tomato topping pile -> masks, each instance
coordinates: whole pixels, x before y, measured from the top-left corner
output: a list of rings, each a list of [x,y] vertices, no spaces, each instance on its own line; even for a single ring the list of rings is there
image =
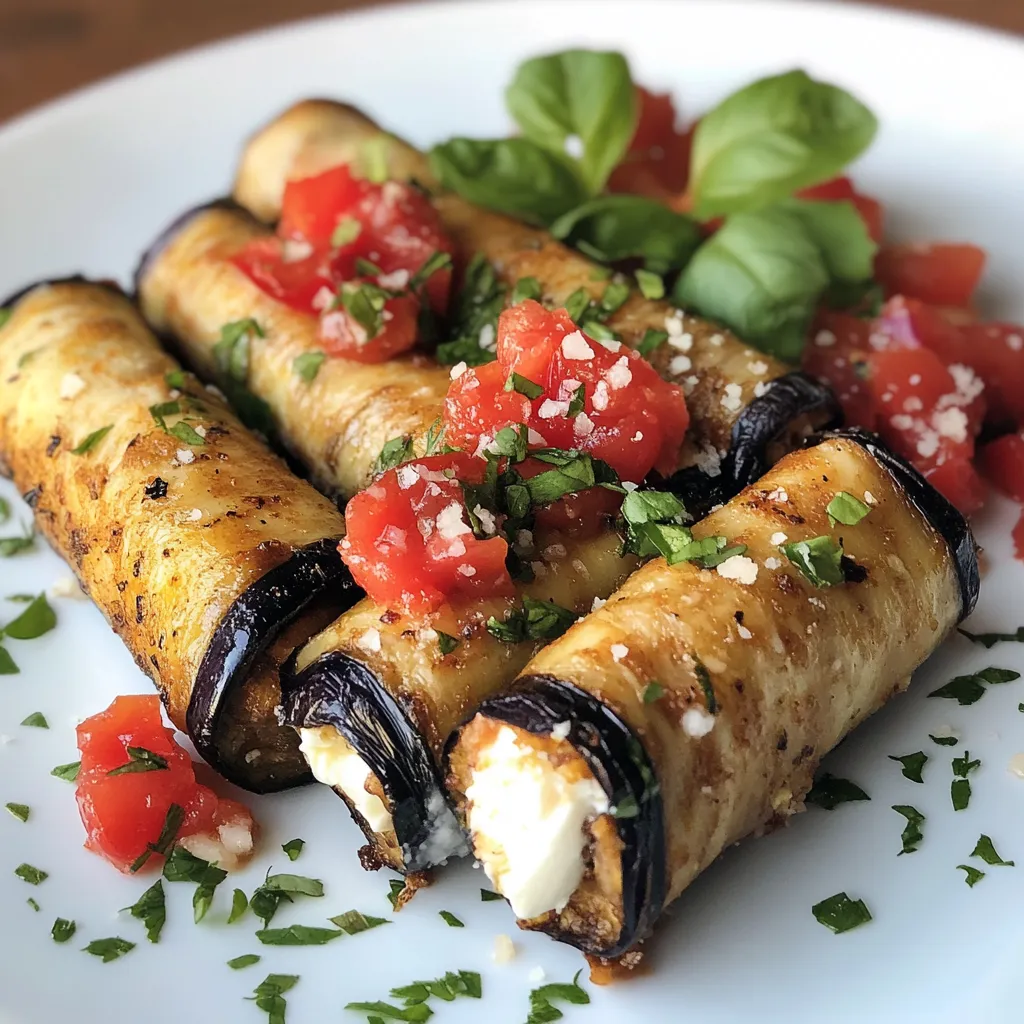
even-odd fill
[[[424,305],[437,315],[446,312],[450,290],[452,245],[427,197],[411,185],[390,181],[380,184],[356,178],[344,164],[309,178],[288,182],[284,192],[281,217],[275,237],[255,239],[233,261],[265,292],[293,309],[320,317],[320,339],[326,353],[368,363],[382,362],[413,347],[417,339],[419,314]]]
[[[175,741],[173,730],[164,725],[158,696],[118,696],[107,709],[81,723],[76,730],[82,762],[77,780],[77,801],[87,836],[86,847],[103,856],[123,872],[130,872],[144,856],[146,864],[159,864],[176,840],[205,833],[217,838],[219,829],[226,827],[245,829],[251,837],[255,825],[247,807],[219,797],[210,789],[196,781],[192,759]],[[182,810],[180,827],[168,836],[168,814],[174,804]],[[150,850],[164,839],[161,854]]]
[[[497,335],[497,361],[461,372],[451,385],[443,410],[447,444],[478,454],[486,450],[499,429],[521,423],[530,429],[530,445],[582,450],[610,465],[623,480],[640,483],[653,468],[665,474],[674,471],[689,418],[681,388],[662,379],[644,358],[617,342],[596,342],[577,328],[564,308],[550,311],[534,300],[526,300],[500,314]]]

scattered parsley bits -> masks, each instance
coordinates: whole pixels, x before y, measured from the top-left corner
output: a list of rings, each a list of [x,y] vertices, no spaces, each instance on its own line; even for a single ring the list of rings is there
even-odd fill
[[[929,738],[938,745],[945,746],[956,746],[959,742],[957,738],[953,736],[937,736],[929,733]]]
[[[830,522],[834,527],[837,523],[848,526],[854,526],[870,513],[870,507],[862,501],[849,493],[840,491],[832,499],[826,509]]]
[[[112,937],[94,940],[82,950],[102,959],[104,964],[118,959],[135,948],[135,944],[119,937]]]
[[[980,634],[975,634],[961,628],[957,629],[959,633],[972,642],[989,649],[999,642],[1011,642],[1024,643],[1024,626],[1020,626],[1013,633],[1002,633],[996,632]]]
[[[438,641],[439,650],[442,657],[446,656],[457,648],[460,644],[459,639],[440,630],[436,630]]]
[[[661,684],[656,681],[653,681],[645,687],[642,697],[644,705],[653,703],[662,697],[665,691]]]
[[[10,557],[31,549],[34,547],[34,534],[29,527],[28,532],[21,536],[0,538],[0,557]]]
[[[573,419],[584,411],[586,396],[586,389],[585,384],[581,383],[574,391],[565,414],[565,419]]]
[[[162,881],[158,878],[142,895],[136,903],[124,909],[137,919],[142,921],[145,927],[148,940],[152,943],[157,943],[166,920],[166,908],[165,897]]]
[[[805,797],[805,803],[814,805],[830,811],[842,803],[871,800],[869,795],[860,787],[852,781],[834,776],[826,772],[815,780],[811,789]]]
[[[1002,859],[995,850],[993,842],[989,836],[982,834],[970,856],[978,857],[991,866],[1015,866],[1014,861],[1007,861]]]
[[[269,1024],[284,1024],[287,1004],[282,994],[293,988],[299,982],[299,976],[275,974],[269,974],[254,990],[254,996],[245,998],[255,1001],[258,1008],[269,1015]]]
[[[295,896],[300,895],[312,897],[320,897],[324,895],[323,884],[320,880],[289,874],[268,875],[263,884],[255,890],[250,900],[249,905],[254,915],[263,921],[265,928],[275,915],[278,908],[282,902],[293,902]]]
[[[577,617],[575,613],[554,603],[524,596],[522,608],[511,611],[503,622],[491,615],[486,624],[487,631],[498,640],[507,643],[518,643],[528,639],[555,639],[561,636],[575,621]]]
[[[184,819],[184,812],[180,805],[172,803],[169,807],[161,831],[156,842],[148,845],[146,850],[130,865],[129,872],[134,874],[145,865],[153,854],[167,856],[175,842],[179,830]],[[173,881],[167,874],[168,861],[164,866],[164,876]]]
[[[15,875],[24,881],[32,885],[39,885],[48,878],[48,873],[26,863],[23,863],[14,870]]]
[[[439,915],[446,923],[450,927],[459,928],[463,928],[464,924],[460,919],[450,912],[446,910],[439,911]]]
[[[922,750],[911,754],[899,756],[889,755],[888,759],[898,762],[902,765],[902,774],[911,781],[919,784],[923,783],[922,771],[929,758]]]
[[[295,861],[301,854],[305,844],[304,840],[297,838],[283,844],[282,849],[288,857],[290,861]]]
[[[581,972],[577,972],[571,983],[549,983],[530,992],[530,1011],[526,1024],[541,1024],[560,1019],[563,1015],[561,1011],[551,1003],[556,1000],[566,1002],[576,1005],[585,1005],[590,1003],[589,996],[577,982]]]
[[[261,961],[261,956],[254,954],[245,954],[227,961],[227,966],[233,970],[240,970],[252,966]]]
[[[64,943],[70,940],[74,935],[77,928],[76,923],[72,920],[57,918],[54,923],[51,930],[51,937],[55,943]]]
[[[353,1002],[346,1004],[346,1009],[369,1014],[369,1021],[375,1024],[383,1018],[396,1021],[421,1022],[428,1020],[434,1013],[427,1003],[433,997],[452,1003],[457,997],[482,998],[482,983],[479,973],[467,971],[446,972],[442,978],[429,981],[416,981],[411,984],[390,989],[389,996],[402,1000],[404,1005],[400,1007],[381,1001],[367,1002]],[[548,1020],[558,1019],[551,1016]]]
[[[538,398],[543,394],[544,390],[542,386],[531,381],[527,378],[513,371],[509,375],[505,382],[503,390],[507,392],[517,392],[532,400]]]
[[[513,288],[510,300],[510,305],[516,305],[527,299],[540,300],[542,295],[542,288],[537,278],[531,276],[521,278],[517,280]]]
[[[71,783],[76,782],[81,766],[81,761],[77,761],[57,766],[51,770],[51,775]]]
[[[302,353],[294,359],[292,366],[294,373],[307,383],[311,383],[317,376],[322,365],[327,357],[325,353],[321,351]]]
[[[491,890],[480,888],[480,898],[482,902],[500,901],[504,899],[499,893]]]
[[[955,777],[951,783],[951,800],[955,811],[967,809],[971,795],[971,787],[968,776],[982,765],[980,759],[971,760],[969,751],[965,750],[963,755],[952,760],[952,769]]]
[[[1013,681],[1020,678],[1020,673],[1013,670],[989,667],[975,673],[956,677],[943,686],[928,694],[928,697],[937,697],[956,700],[960,706],[968,706],[978,701],[985,693],[986,684],[995,685]]]
[[[341,247],[349,244],[358,238],[362,230],[362,225],[355,217],[347,216],[339,220],[331,236],[330,242],[332,247]]]
[[[356,910],[351,910],[328,919],[346,934],[351,936],[383,925],[392,923],[387,919],[363,914]]]
[[[38,638],[56,627],[57,621],[56,615],[48,602],[45,593],[33,599],[23,612],[11,622],[0,629],[0,634],[17,640],[29,640]]]
[[[18,674],[20,670],[7,650],[0,644],[0,675],[5,675]]]
[[[665,291],[664,281],[660,275],[645,269],[636,269],[635,275],[639,289],[644,298],[652,300],[664,299]]]
[[[818,922],[838,935],[867,923],[873,919],[863,899],[852,900],[845,892],[840,892],[812,906],[812,914]]]
[[[37,901],[33,898],[29,897],[26,902],[35,912],[40,912],[41,908]]]
[[[10,814],[24,823],[28,821],[30,816],[30,806],[23,804],[10,802],[5,805],[7,810]]]
[[[216,889],[227,876],[227,872],[200,858],[196,857],[180,846],[176,846],[164,864],[163,875],[169,882],[180,882],[185,881],[198,883],[193,896],[193,907],[194,921],[198,924],[206,915],[211,905]]]
[[[986,873],[970,865],[962,864],[957,866],[957,869],[965,871],[965,881],[968,886],[972,888],[984,877]]]
[[[384,444],[375,462],[373,469],[373,476],[377,477],[388,471],[397,467],[412,458],[414,454],[412,436],[404,435],[390,439]]]
[[[899,855],[917,852],[920,843],[923,839],[923,833],[920,827],[926,819],[917,809],[909,805],[893,805],[892,809],[906,818],[907,824],[902,833],[902,841],[903,847]]]
[[[45,729],[49,728],[47,720],[41,712],[34,712],[25,718],[20,724],[23,726]]]
[[[391,879],[389,882],[389,888],[388,899],[394,911],[398,909],[399,900],[405,888],[405,882],[400,879]]]
[[[107,776],[114,776],[168,769],[168,764],[166,758],[142,747],[129,746],[125,749],[130,759],[127,763],[107,772]]]
[[[233,892],[231,909],[227,921],[228,924],[232,924],[243,916],[248,908],[248,900],[246,895],[243,890],[236,888]]]
[[[464,360],[469,367],[482,365],[495,360],[496,325],[498,317],[505,304],[506,286],[499,280],[494,268],[479,252],[473,256],[463,276],[462,286],[454,300],[451,321],[451,339],[438,345],[435,355],[438,362],[444,365],[453,365]]]
[[[187,383],[187,377],[185,372],[178,368],[177,370],[169,371],[165,374],[165,382],[168,388],[174,390],[181,390],[185,388]]]
[[[78,445],[71,449],[71,454],[78,455],[84,455],[94,449],[113,428],[113,424],[109,424],[88,434]]]
[[[842,584],[844,579],[841,563],[843,554],[841,546],[828,536],[820,536],[815,538],[788,543],[781,546],[781,551],[809,582],[820,589]]]
[[[637,352],[646,359],[650,359],[651,355],[667,340],[668,336],[666,331],[649,328],[645,330],[640,342],[637,347]]]
[[[286,928],[268,929],[259,930],[255,933],[258,940],[265,945],[294,946],[323,945],[346,934],[342,930],[294,924]]]

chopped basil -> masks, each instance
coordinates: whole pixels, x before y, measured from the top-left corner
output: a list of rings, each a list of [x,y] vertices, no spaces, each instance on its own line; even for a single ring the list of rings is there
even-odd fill
[[[269,405],[262,399],[252,393],[247,387],[250,367],[251,341],[253,337],[265,338],[265,332],[255,320],[248,318],[222,325],[220,338],[213,348],[214,360],[218,370],[218,380],[229,402],[244,424],[270,438],[274,433],[274,419]]]
[[[343,247],[356,240],[362,232],[362,225],[356,218],[348,216],[340,219],[332,232],[330,243],[332,247]]]
[[[381,267],[374,263],[362,257],[358,257],[355,262],[355,269],[358,274],[368,277],[378,277],[384,274]]]
[[[649,522],[662,522],[678,520],[684,513],[683,503],[675,495],[669,492],[636,490],[625,495],[622,506],[622,516],[628,524],[633,526]]]
[[[133,917],[142,921],[145,927],[148,940],[152,943],[157,943],[166,920],[166,906],[165,897],[162,881],[158,878],[142,895],[136,903],[130,907],[125,908]]]
[[[391,923],[388,919],[363,914],[356,910],[350,910],[342,914],[328,919],[349,936]]]
[[[554,639],[562,635],[575,621],[577,617],[574,612],[551,602],[524,596],[522,608],[511,611],[504,621],[499,621],[493,616],[488,619],[486,626],[488,632],[499,640],[508,643],[518,643],[525,640]]]
[[[862,501],[849,493],[841,491],[836,493],[826,508],[830,523],[834,526],[838,523],[848,526],[854,526],[870,513],[870,507]]]
[[[120,958],[135,948],[135,944],[119,937],[93,940],[82,950],[102,959],[103,964]]]
[[[984,695],[986,684],[998,684],[1013,681],[1020,677],[1020,673],[1011,670],[989,667],[972,674],[956,677],[943,686],[928,694],[928,697],[938,697],[957,700],[959,705],[968,706],[976,702]]]
[[[26,902],[36,913],[40,912],[41,908],[37,901],[33,898],[29,897]]]
[[[71,454],[78,455],[84,455],[94,449],[113,428],[113,424],[109,424],[88,434],[78,445],[71,449]]]
[[[405,890],[405,882],[401,879],[391,879],[389,882],[389,892],[387,897],[394,911],[398,909],[399,901]]]
[[[437,634],[439,649],[442,657],[446,656],[457,648],[460,644],[460,640],[454,636],[439,630],[435,630]]]
[[[321,880],[290,874],[268,875],[263,884],[255,890],[250,900],[250,906],[255,916],[264,922],[264,927],[270,922],[282,902],[293,902],[296,895],[315,897],[322,897],[324,893],[323,884]]]
[[[207,868],[210,866],[209,862],[195,856],[183,847],[179,845],[172,850],[164,865],[162,875],[170,882],[188,882],[197,883],[201,881]]]
[[[510,304],[514,306],[527,299],[540,300],[542,293],[542,288],[537,278],[532,276],[519,278],[516,282],[511,294],[510,300]]]
[[[845,932],[871,921],[872,916],[862,899],[853,900],[844,892],[840,892],[812,906],[812,914],[818,922],[837,934]]]
[[[805,803],[821,807],[827,810],[831,810],[842,803],[871,800],[869,795],[860,787],[852,781],[834,776],[829,773],[825,772],[815,780],[811,789],[805,797]]]
[[[660,275],[644,269],[637,269],[635,274],[639,289],[644,298],[651,300],[663,299],[665,293],[664,282]]]
[[[255,933],[258,940],[265,945],[290,946],[323,945],[342,936],[346,933],[339,929],[331,929],[294,924],[286,928],[268,929],[259,930]]]
[[[9,813],[24,823],[28,821],[30,816],[30,807],[24,804],[8,802],[5,806]]]
[[[366,1002],[353,1002],[346,1004],[346,1009],[370,1014],[369,1021],[375,1023],[385,1018],[389,1020],[419,1022],[427,1021],[434,1013],[426,1003],[432,996],[451,1003],[458,997],[482,998],[482,985],[480,976],[477,972],[459,971],[446,973],[443,978],[429,981],[419,981],[391,989],[390,996],[403,1001],[404,1006],[400,1007],[380,1001]]]
[[[589,995],[577,984],[580,972],[576,973],[571,983],[550,983],[533,990],[530,994],[530,1011],[526,1024],[541,1024],[560,1019],[563,1014],[558,1008],[552,1005],[552,1001],[562,1001],[577,1005],[585,1005],[590,1003]]]
[[[480,897],[482,902],[500,901],[505,898],[500,894],[491,890],[480,888]]]
[[[631,794],[625,794],[621,797],[616,799],[611,809],[612,815],[619,819],[627,819],[636,817],[639,813],[639,804],[635,796]]]
[[[185,388],[187,383],[187,377],[185,371],[178,369],[177,370],[169,371],[165,374],[165,382],[168,388],[174,390],[181,390]]]
[[[996,851],[990,837],[982,833],[971,855],[981,859],[987,864],[991,866],[1014,866],[1014,861],[1007,861],[1002,859]]]
[[[515,463],[525,460],[528,447],[528,432],[526,426],[522,424],[503,428],[496,433],[491,449],[499,456],[506,457]]]
[[[231,924],[243,917],[249,905],[245,892],[239,888],[235,888],[233,892],[231,909],[227,920],[227,924]]]
[[[565,415],[566,419],[573,419],[582,412],[584,411],[586,394],[585,384],[581,383],[574,391]]]
[[[441,418],[437,416],[426,432],[424,456],[429,456],[437,453],[441,451],[444,445],[445,427]]]
[[[385,443],[374,464],[373,471],[374,477],[379,476],[413,458],[414,452],[412,438],[408,434],[390,439]]]
[[[342,284],[338,296],[341,306],[364,329],[367,341],[373,340],[382,332],[384,324],[383,314],[386,302],[392,297],[391,292],[367,281],[357,282],[350,281]]]
[[[694,672],[701,687],[705,699],[706,709],[710,714],[715,715],[719,709],[709,671],[701,661],[696,660],[694,666]]]
[[[166,423],[166,417],[173,415],[180,414],[182,410],[180,401],[176,400],[171,400],[164,402],[155,404],[149,407],[150,414],[156,425],[165,432],[169,434],[169,429]]]
[[[845,582],[841,566],[842,547],[825,535],[810,539],[792,542],[781,546],[781,550],[789,560],[812,585],[821,588],[834,586]]]
[[[970,760],[970,750],[966,750],[962,756],[952,760],[952,769],[956,777],[965,779],[974,771],[982,765],[980,759]]]
[[[899,855],[917,852],[920,843],[923,839],[923,833],[920,827],[926,819],[917,809],[909,805],[893,805],[892,809],[906,818],[907,823],[902,833],[902,849]]]
[[[1001,642],[1013,642],[1024,643],[1024,626],[1020,626],[1012,633],[1000,633],[996,632],[980,634],[975,634],[961,628],[957,631],[962,635],[974,643],[979,644],[988,649]]]
[[[269,974],[254,990],[254,996],[245,998],[255,1001],[258,1008],[269,1015],[269,1024],[285,1024],[286,1004],[283,994],[295,986],[299,980],[299,976],[275,974]]]
[[[227,871],[210,864],[206,869],[193,895],[193,904],[194,922],[198,924],[204,919],[212,903],[216,889],[227,876]]]
[[[435,355],[438,362],[444,365],[453,365],[464,360],[469,367],[481,365],[495,360],[496,329],[497,319],[505,303],[506,288],[497,276],[492,265],[480,254],[475,254],[466,269],[461,289],[455,299],[450,328],[450,339],[438,345]]]
[[[34,712],[25,718],[20,724],[23,726],[33,727],[45,729],[49,728],[46,718],[39,712]]]
[[[930,758],[922,751],[909,754],[900,756],[890,755],[888,759],[901,763],[903,776],[916,783],[923,783],[922,772],[924,766]]]
[[[184,818],[184,812],[180,805],[172,803],[167,810],[163,826],[156,842],[148,845],[146,850],[130,865],[129,872],[134,873],[147,863],[150,858],[154,853],[165,856],[171,851]],[[167,864],[165,864],[164,876],[167,877]]]
[[[295,861],[302,852],[305,844],[304,840],[297,838],[283,844],[282,849],[286,854],[290,861]]]
[[[1018,705],[1018,711],[1022,713],[1024,713],[1024,702],[1020,702]]]
[[[233,970],[240,970],[252,966],[261,961],[261,956],[254,954],[245,954],[227,961],[227,966]]]
[[[305,383],[310,383],[316,378],[323,363],[327,357],[325,353],[320,351],[303,353],[295,358],[292,365],[293,370]]]
[[[54,629],[57,623],[56,615],[47,600],[45,593],[41,593],[15,619],[0,629],[0,634],[17,640],[29,640],[37,638]],[[35,726],[39,722],[33,722]]]
[[[7,650],[0,644],[0,675],[18,674],[20,670]]]
[[[6,522],[10,517],[10,507],[8,501],[2,497],[0,497],[0,524]]]
[[[956,778],[951,783],[951,802],[955,811],[960,811],[966,809],[969,804],[971,795],[971,786],[969,780],[965,778]]]
[[[968,886],[973,888],[975,884],[983,878],[986,873],[970,865],[963,864],[957,865],[957,869],[965,871],[965,881]]]
[[[596,485],[594,463],[590,455],[580,454],[551,469],[540,473],[522,482],[529,493],[532,503],[536,505],[548,505],[567,495],[590,489]],[[533,452],[535,456],[540,457],[538,452]]]
[[[643,704],[650,704],[656,702],[664,695],[665,691],[662,685],[656,681],[651,681],[645,688],[642,695]]]
[[[71,783],[76,782],[82,762],[78,761],[57,766],[51,770],[51,775]]]
[[[206,443],[204,437],[197,432],[193,427],[184,420],[180,420],[171,427],[168,433],[184,443],[193,446],[200,446]]]
[[[460,919],[450,912],[446,910],[439,911],[439,915],[446,923],[450,927],[459,928],[463,928],[464,924]]]
[[[23,863],[14,870],[15,875],[27,883],[34,885],[38,885],[45,881],[49,873],[26,863]]]
[[[945,746],[956,746],[959,742],[957,738],[953,736],[937,736],[929,733],[929,738],[938,745]]]
[[[532,400],[541,396],[544,391],[543,387],[529,380],[525,377],[513,371],[506,380],[504,387],[504,391],[509,392],[514,391]]]
[[[408,286],[410,292],[417,294],[426,284],[433,275],[443,270],[452,270],[453,262],[451,255],[447,252],[438,250],[431,255],[410,278]]]
[[[0,557],[11,557],[24,551],[31,550],[34,546],[34,533],[30,527],[27,533],[21,536],[0,538]]]
[[[108,777],[126,774],[140,773],[168,769],[168,763],[166,758],[145,748],[129,745],[126,749],[129,759],[127,763],[107,772]]]

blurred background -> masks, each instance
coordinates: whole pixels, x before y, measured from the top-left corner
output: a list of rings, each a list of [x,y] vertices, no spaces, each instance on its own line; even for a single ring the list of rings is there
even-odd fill
[[[224,37],[275,25],[299,18],[378,5],[374,0],[0,0],[0,122],[65,92],[128,67]],[[1024,34],[1024,0],[882,0],[877,6],[890,6],[942,15]],[[587,0],[551,0],[585,7]]]

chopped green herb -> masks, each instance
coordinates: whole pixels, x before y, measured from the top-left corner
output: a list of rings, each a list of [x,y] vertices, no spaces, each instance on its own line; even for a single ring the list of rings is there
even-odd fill
[[[900,756],[889,755],[889,759],[901,763],[903,776],[916,783],[923,783],[922,772],[924,766],[930,758],[922,750],[914,753]]]
[[[444,365],[453,365],[463,361],[469,366],[478,366],[495,360],[496,326],[498,317],[505,303],[506,287],[498,278],[492,265],[479,253],[474,255],[466,270],[462,287],[455,299],[451,327],[451,339],[438,345],[435,355],[438,362]]]
[[[929,733],[929,738],[938,745],[945,746],[956,746],[959,742],[956,736],[937,736]]]
[[[248,908],[248,900],[243,890],[235,888],[233,892],[232,901],[232,906],[227,921],[228,924],[232,924],[243,916]]]
[[[849,493],[840,490],[832,499],[826,509],[830,522],[834,526],[838,523],[848,526],[854,526],[870,513],[870,507],[862,501]]]
[[[845,892],[840,892],[812,906],[812,914],[818,922],[837,934],[845,932],[871,921],[872,917],[863,900],[851,900]]]
[[[425,448],[424,455],[428,456],[440,452],[444,445],[445,428],[441,417],[437,417],[428,429],[425,439]]]
[[[2,634],[14,639],[23,640],[31,640],[43,635],[56,627],[57,621],[56,615],[48,602],[45,593],[35,598],[14,620],[0,630]]]
[[[84,455],[94,449],[113,428],[113,424],[109,424],[88,434],[78,445],[71,449],[71,454],[78,455]]]
[[[631,794],[624,794],[622,797],[617,799],[611,809],[611,812],[614,817],[621,819],[627,819],[636,817],[640,812],[639,804],[635,796]]]
[[[0,644],[0,675],[18,674],[20,670],[7,650]]]
[[[916,852],[923,837],[923,833],[920,827],[926,819],[917,809],[909,805],[893,805],[892,809],[906,818],[907,823],[902,833],[902,842],[903,846],[900,855]]]
[[[651,300],[663,299],[665,293],[664,280],[660,275],[644,269],[637,269],[635,274],[639,289],[644,298]]]
[[[82,950],[102,959],[103,964],[120,958],[135,948],[135,944],[119,937],[113,937],[93,940]]]
[[[379,476],[413,458],[414,454],[412,436],[404,435],[390,439],[385,443],[375,462],[373,469],[373,476]]]
[[[227,961],[227,966],[233,970],[240,970],[252,966],[261,961],[261,956],[254,954],[245,954]]]
[[[988,649],[1001,642],[1013,642],[1024,643],[1024,626],[1020,626],[1013,633],[1002,633],[996,632],[979,634],[975,634],[961,628],[957,631],[962,635],[974,643],[979,644]]]
[[[65,781],[73,783],[77,781],[81,763],[77,761],[57,766],[51,770],[50,774]]]
[[[286,928],[268,929],[259,930],[255,933],[260,942],[266,945],[291,946],[323,945],[346,934],[341,930],[306,926],[298,924],[294,924]]]
[[[165,382],[168,388],[174,390],[182,390],[186,387],[187,381],[186,373],[180,369],[169,371],[165,374]]]
[[[408,286],[409,291],[415,294],[419,292],[432,276],[440,271],[452,268],[453,263],[451,255],[446,252],[438,250],[433,253],[410,278]]]
[[[482,902],[500,901],[505,898],[500,894],[491,890],[480,888],[480,897]]]
[[[815,780],[811,789],[805,798],[805,803],[821,807],[827,810],[831,810],[842,803],[871,800],[869,795],[860,787],[852,781],[834,776],[826,772]]]
[[[992,840],[989,836],[982,834],[970,856],[978,857],[991,866],[1014,866],[1014,861],[1007,861],[1002,859],[995,850]]]
[[[971,760],[969,750],[966,750],[962,756],[952,760],[952,769],[956,777],[965,779],[974,771],[982,765],[980,759]]]
[[[12,310],[10,308],[0,307],[0,329],[4,326],[10,318],[12,314]]]
[[[656,702],[664,695],[665,691],[661,684],[656,681],[653,681],[645,687],[642,697],[644,704],[650,704]]]
[[[522,608],[510,612],[504,621],[500,622],[493,616],[488,619],[486,627],[489,633],[505,643],[518,643],[528,639],[554,639],[562,635],[575,621],[577,617],[575,613],[554,603],[524,596]]]
[[[537,300],[539,301],[542,295],[542,288],[537,278],[531,276],[517,279],[510,298],[510,304],[514,306],[527,299]]]
[[[320,880],[289,874],[268,875],[262,885],[255,890],[250,901],[250,906],[255,916],[263,921],[265,927],[269,924],[282,902],[293,902],[296,895],[319,897],[324,895],[323,884]]]
[[[229,402],[246,425],[269,438],[274,434],[274,418],[268,403],[252,393],[247,386],[250,367],[251,342],[254,337],[263,338],[266,334],[255,320],[249,318],[222,325],[220,338],[213,348],[213,354],[218,373],[218,380]]]
[[[227,876],[227,871],[211,864],[207,866],[201,879],[193,895],[193,906],[194,920],[197,924],[203,920],[212,904],[216,889]]]
[[[668,336],[667,331],[647,328],[637,348],[637,352],[644,358],[649,359],[654,352],[667,340]]]
[[[11,602],[27,604],[35,600],[35,595],[29,594],[13,594],[6,597],[6,600]]]
[[[184,443],[193,446],[200,446],[206,443],[204,437],[200,434],[188,423],[184,420],[180,420],[169,429],[168,433]]]
[[[398,879],[391,879],[389,882],[389,888],[388,899],[392,906],[393,910],[397,910],[398,906],[398,902],[405,888],[405,884],[404,880]]]
[[[14,870],[15,875],[27,883],[34,885],[39,885],[48,878],[48,873],[26,863],[23,863]]]
[[[25,718],[20,724],[23,726],[33,727],[45,729],[49,728],[47,721],[43,714],[39,712],[34,712]]]
[[[696,660],[694,666],[694,671],[703,693],[706,704],[706,710],[713,715],[718,713],[718,705],[709,671],[701,661]]]
[[[1020,673],[1013,670],[1002,669],[1000,668],[989,667],[979,671],[977,674],[986,684],[999,684],[1014,681],[1020,677]]]
[[[365,333],[367,341],[374,340],[381,332],[384,324],[383,315],[385,304],[392,295],[390,291],[368,281],[354,282],[349,281],[342,284],[338,296],[339,303],[359,325]]]
[[[148,940],[152,943],[157,943],[166,920],[166,906],[165,897],[162,881],[158,878],[142,895],[136,903],[130,907],[125,908],[133,917],[142,921],[145,927]]]
[[[33,898],[29,897],[26,902],[35,912],[40,912],[41,908],[37,901]]]
[[[9,802],[5,806],[9,813],[24,823],[28,821],[31,813],[29,805]]]
[[[168,809],[162,829],[156,843],[148,844],[147,849],[130,865],[129,872],[134,873],[147,863],[150,858],[154,853],[165,856],[170,852],[184,819],[184,812],[180,805],[172,803]],[[163,875],[173,881],[167,874],[167,864],[165,863]]]
[[[64,943],[70,940],[76,932],[76,923],[72,920],[57,918],[54,923],[51,930],[51,935],[54,942],[59,943]]]
[[[523,395],[532,400],[541,396],[544,391],[543,387],[529,380],[525,377],[517,373],[511,372],[505,382],[504,391],[509,392],[514,391]]]
[[[282,849],[286,854],[290,860],[294,862],[302,852],[305,844],[304,840],[297,838],[283,844]]]
[[[460,640],[454,636],[439,630],[436,630],[439,648],[442,657],[446,656],[457,648],[460,644]]]
[[[321,351],[303,353],[295,358],[292,365],[293,370],[305,383],[311,383],[317,376],[322,365],[327,357],[325,353]]]
[[[451,1003],[458,997],[482,998],[482,985],[480,976],[477,972],[459,971],[446,973],[443,978],[427,981],[416,981],[408,985],[397,987],[390,990],[391,997],[402,1000],[405,1005],[401,1007],[380,1001],[347,1003],[346,1009],[370,1014],[369,1022],[377,1022],[385,1019],[399,1021],[424,1022],[434,1014],[427,1002],[432,996]]]
[[[299,980],[298,976],[274,974],[269,974],[254,990],[254,995],[246,998],[254,1001],[259,1009],[267,1013],[269,1017],[268,1024],[285,1024],[286,1004],[283,994],[295,986]]]
[[[986,873],[970,865],[963,864],[957,865],[957,869],[965,871],[965,881],[968,886],[972,888],[984,877]]]
[[[971,795],[971,786],[969,780],[965,778],[958,778],[951,781],[951,801],[955,811],[960,811],[966,809],[969,804]]]
[[[168,769],[168,763],[166,758],[142,747],[132,746],[127,746],[126,751],[129,757],[129,762],[107,772],[107,776],[115,776],[125,774],[141,773]]]
[[[0,496],[0,524],[6,522],[10,517],[10,506],[7,500]]]
[[[28,533],[18,537],[10,537],[0,538],[0,557],[11,557],[22,552],[29,550],[34,547],[34,534],[30,528]]]
[[[362,225],[356,218],[349,216],[340,219],[333,231],[330,242],[332,247],[343,247],[356,240],[362,232]]]
[[[781,546],[782,551],[788,559],[810,583],[819,588],[829,587],[841,584],[845,581],[841,565],[843,551],[841,546],[827,536],[821,536],[810,539],[792,542]]]
[[[566,419],[573,419],[584,411],[586,394],[585,384],[581,383],[574,391],[565,415]]]
[[[530,994],[530,1011],[526,1024],[545,1024],[562,1018],[563,1012],[551,1004],[556,1000],[576,1005],[585,1005],[590,1003],[589,995],[578,985],[579,971],[570,983],[551,983],[533,990]]]
[[[975,673],[956,677],[943,686],[928,694],[928,697],[937,697],[957,700],[959,705],[968,706],[976,702],[984,695],[986,684],[999,684],[1015,680],[1020,677],[1020,673],[1010,670],[990,667]]]
[[[342,914],[328,919],[348,935],[354,935],[392,922],[387,919],[363,914],[355,910],[350,910]]]
[[[460,919],[450,912],[446,910],[439,911],[439,915],[450,927],[459,928],[463,928],[464,924]]]
[[[170,431],[166,423],[166,417],[171,415],[180,414],[181,410],[181,403],[177,399],[155,404],[149,407],[149,411],[156,425],[167,434]]]

